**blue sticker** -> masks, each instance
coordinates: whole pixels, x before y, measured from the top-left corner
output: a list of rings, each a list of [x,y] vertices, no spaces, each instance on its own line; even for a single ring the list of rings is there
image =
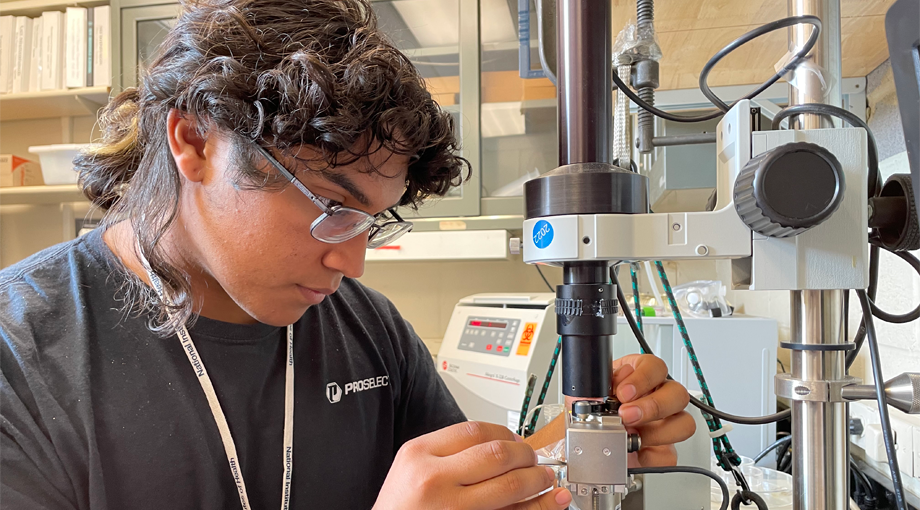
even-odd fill
[[[540,220],[535,225],[533,231],[533,240],[536,247],[541,249],[546,248],[552,243],[554,235],[553,229],[550,223],[544,220]]]

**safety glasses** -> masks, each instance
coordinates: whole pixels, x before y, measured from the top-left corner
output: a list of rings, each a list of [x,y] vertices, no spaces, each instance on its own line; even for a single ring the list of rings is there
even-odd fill
[[[345,206],[314,194],[263,147],[254,142],[254,146],[267,161],[320,209],[322,213],[311,225],[311,235],[317,240],[327,243],[339,243],[347,241],[369,230],[367,248],[372,249],[387,245],[413,229],[412,223],[404,221],[392,208],[375,216],[363,211]]]

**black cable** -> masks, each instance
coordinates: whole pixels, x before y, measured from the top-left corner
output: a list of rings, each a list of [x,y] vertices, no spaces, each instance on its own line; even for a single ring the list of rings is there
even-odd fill
[[[786,368],[782,361],[778,358],[776,360],[782,369],[782,372],[785,373],[787,372]]]
[[[702,411],[711,415],[732,423],[747,425],[762,425],[777,422],[791,417],[791,409],[787,409],[783,411],[769,415],[758,417],[745,417],[733,415],[716,409],[701,402],[695,398],[691,398],[690,403]],[[623,314],[642,349],[649,354],[655,354],[649,345],[641,331],[638,330],[638,327],[632,314]],[[626,302],[622,289],[615,278],[615,274],[611,270],[611,276],[617,289],[618,299],[622,302]],[[668,378],[673,380],[669,374]]]
[[[893,314],[880,309],[876,306],[874,298],[869,297],[869,301],[871,310],[873,315],[883,321],[890,323],[901,324],[911,322],[920,318],[920,304],[910,312],[903,314]],[[887,250],[886,250],[906,261],[920,276],[920,261],[915,256],[908,252]]]
[[[725,114],[719,110],[713,113],[695,117],[676,115],[662,110],[645,102],[622,81],[617,75],[615,70],[611,74],[615,87],[620,90],[635,104],[645,110],[663,119],[672,121],[689,123],[694,122],[701,122],[719,118]]]
[[[739,100],[752,99],[774,84],[797,65],[811,50],[817,41],[821,24],[819,19],[814,16],[796,16],[775,21],[757,28],[743,35],[721,50],[705,65],[700,76],[700,87],[702,91],[719,110],[713,113],[699,116],[685,116],[677,115],[664,111],[645,102],[622,81],[615,71],[611,73],[613,81],[617,89],[622,91],[635,104],[645,110],[663,119],[678,122],[690,123],[707,121],[720,117],[731,108],[723,102],[712,92],[707,83],[708,75],[717,62],[739,46],[763,34],[782,28],[802,23],[808,23],[815,26],[811,36],[802,48],[781,71]]]
[[[628,468],[628,474],[632,475],[685,473],[701,475],[708,477],[715,481],[719,485],[723,500],[719,510],[726,510],[730,502],[730,498],[728,486],[721,478],[711,471],[702,468],[691,466],[671,466],[667,467],[654,467]]]
[[[788,456],[791,463],[791,442],[782,445],[777,451],[777,457],[776,462],[777,466],[777,470],[783,472],[787,472],[784,468],[784,463]]]
[[[786,107],[779,111],[774,117],[772,124],[773,129],[779,129],[782,120],[794,115],[809,113],[834,117],[842,120],[854,127],[863,128],[867,133],[869,165],[868,185],[869,197],[875,197],[881,188],[881,180],[878,166],[879,164],[878,147],[873,133],[865,121],[849,111],[835,106],[818,103],[808,103]]]
[[[887,399],[884,389],[885,382],[883,377],[878,343],[869,299],[865,291],[856,289],[867,325],[867,341],[870,354],[879,410],[880,424],[882,429],[894,493],[898,510],[907,510],[900,470],[898,466],[892,427],[890,422]]]
[[[863,486],[868,494],[875,498],[875,492],[874,487],[871,482],[865,474],[860,470],[859,470],[851,455],[849,459],[850,470],[854,475],[856,479],[858,484]]]
[[[547,286],[549,288],[550,292],[555,293],[556,291],[548,281],[544,274],[543,274],[539,264],[534,264],[534,266]]]
[[[701,72],[699,79],[700,90],[715,106],[724,112],[728,112],[732,108],[713,93],[708,84],[708,76],[714,66],[722,59],[737,48],[758,37],[777,30],[801,24],[809,24],[814,27],[809,38],[801,49],[797,51],[785,66],[755,90],[744,97],[744,99],[750,99],[758,95],[778,81],[789,72],[795,69],[814,47],[817,42],[822,26],[820,19],[815,16],[805,15],[784,18],[758,27],[746,33],[719,51],[706,63]]]
[[[777,448],[792,440],[792,436],[787,436],[777,440],[757,455],[753,460],[755,464],[761,460],[772,451]]]

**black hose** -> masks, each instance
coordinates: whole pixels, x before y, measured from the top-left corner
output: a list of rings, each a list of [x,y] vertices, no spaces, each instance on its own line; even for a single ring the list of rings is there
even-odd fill
[[[534,266],[549,289],[550,292],[555,293],[556,291],[553,287],[548,281],[541,269],[539,265],[540,264],[534,264]]]
[[[835,106],[818,103],[808,103],[786,107],[776,114],[772,123],[773,129],[779,129],[782,120],[794,115],[809,113],[834,117],[842,120],[854,127],[863,128],[867,133],[869,165],[868,185],[869,197],[875,197],[881,189],[881,179],[878,164],[879,166],[878,146],[873,133],[865,121],[849,111]]]
[[[762,425],[776,422],[787,419],[791,416],[791,409],[787,409],[783,411],[769,415],[758,417],[745,417],[734,415],[718,410],[703,403],[695,398],[691,398],[690,403],[702,411],[711,415],[732,423],[747,425]],[[625,313],[624,316],[628,323],[642,349],[649,354],[655,354],[639,329],[632,314]],[[622,303],[626,303],[626,298],[622,291],[621,287],[616,280],[615,275],[611,270],[611,276],[617,289],[618,300]],[[673,380],[669,374],[668,378]]]
[[[865,291],[856,289],[866,322],[867,330],[867,341],[869,349],[876,391],[880,420],[894,493],[898,510],[907,510],[906,500],[903,491],[903,487],[890,420],[888,407],[887,396],[884,390],[884,384],[878,343],[869,299]]]
[[[863,472],[858,469],[858,467],[851,456],[849,460],[850,470],[856,479],[858,484],[863,486],[866,492],[866,494],[871,495],[874,499],[875,495],[874,487],[871,482],[868,478]]]
[[[683,473],[696,474],[708,477],[717,482],[722,493],[722,503],[719,510],[727,510],[730,502],[730,498],[728,486],[721,478],[711,471],[702,468],[691,466],[671,466],[667,467],[654,467],[628,468],[628,474],[632,475],[643,474],[664,474]]]
[[[796,55],[781,71],[739,100],[752,99],[774,84],[799,63],[811,50],[817,41],[820,30],[820,20],[814,16],[796,16],[779,20],[757,28],[743,35],[721,50],[704,67],[700,77],[700,87],[702,91],[719,110],[715,112],[698,116],[685,116],[673,114],[659,109],[643,100],[622,81],[614,70],[612,74],[612,79],[617,89],[622,91],[631,101],[641,108],[663,119],[683,123],[701,122],[715,119],[720,117],[731,108],[727,105],[712,92],[707,82],[708,76],[715,64],[736,48],[752,39],[771,31],[781,28],[803,23],[808,23],[815,26],[811,36],[803,47]]]
[[[810,36],[802,48],[798,50],[784,67],[756,89],[743,98],[750,99],[758,95],[778,81],[789,72],[793,70],[808,54],[813,48],[817,42],[822,26],[820,19],[815,16],[805,15],[784,18],[758,27],[746,33],[719,51],[706,63],[701,72],[699,79],[700,90],[715,106],[724,112],[728,112],[732,108],[713,93],[708,84],[708,76],[714,66],[722,59],[737,48],[754,39],[771,32],[803,23],[810,24],[814,27]]]
[[[875,305],[874,298],[870,297],[869,300],[871,310],[873,315],[881,320],[889,323],[902,324],[911,322],[920,318],[920,304],[910,312],[903,314],[893,314],[880,309]],[[906,261],[920,276],[920,260],[909,252],[886,250]]]
[[[693,122],[701,122],[719,118],[725,114],[721,111],[717,111],[713,113],[694,117],[677,115],[664,111],[649,104],[643,100],[624,83],[617,75],[616,71],[612,72],[612,79],[616,88],[621,91],[634,103],[641,108],[663,119],[678,122],[690,123]]]
[[[753,460],[755,464],[761,460],[773,450],[792,440],[792,436],[787,436],[777,440],[769,446],[756,456]]]

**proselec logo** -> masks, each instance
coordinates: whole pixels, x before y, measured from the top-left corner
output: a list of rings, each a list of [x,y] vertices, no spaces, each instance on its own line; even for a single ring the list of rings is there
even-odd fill
[[[336,403],[340,401],[342,397],[342,389],[336,382],[332,382],[327,384],[326,391],[326,395],[330,403]]]

